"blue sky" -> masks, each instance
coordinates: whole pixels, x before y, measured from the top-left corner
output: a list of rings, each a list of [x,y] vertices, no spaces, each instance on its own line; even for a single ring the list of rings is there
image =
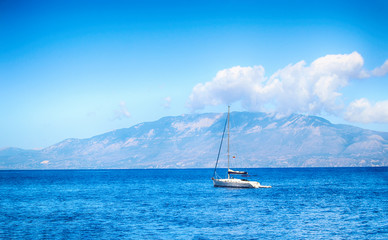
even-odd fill
[[[380,131],[388,131],[388,21],[385,15],[388,11],[388,1],[32,1],[2,0],[0,7],[0,147],[43,148],[67,138],[86,138],[112,130],[131,126],[138,123],[156,120],[164,116],[177,115],[194,112],[223,112],[229,103],[235,111],[258,111],[275,112],[282,115],[292,112],[322,116],[336,123],[344,123]]]

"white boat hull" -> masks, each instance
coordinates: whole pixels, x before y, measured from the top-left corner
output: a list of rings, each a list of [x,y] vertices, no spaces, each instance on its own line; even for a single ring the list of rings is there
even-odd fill
[[[213,177],[212,179],[215,187],[237,188],[269,188],[272,186],[263,186],[259,184],[261,183],[254,181],[249,181],[245,179],[240,179],[230,178],[230,175],[247,175],[249,174],[245,171],[237,171],[230,169],[229,162],[230,164],[230,153],[229,149],[230,131],[230,106],[228,106],[228,111],[227,120],[225,123],[220,146],[214,171]],[[228,178],[226,179],[218,179],[214,178],[216,175],[216,171],[222,146],[222,144],[224,137],[226,126],[228,126],[228,130],[227,134],[228,138],[227,144],[228,143],[227,147],[228,171]],[[233,158],[235,158],[234,155]]]
[[[260,183],[255,181],[251,181],[238,179],[212,179],[214,184],[214,187],[218,187],[237,188],[269,188],[272,186],[264,186],[260,185]]]

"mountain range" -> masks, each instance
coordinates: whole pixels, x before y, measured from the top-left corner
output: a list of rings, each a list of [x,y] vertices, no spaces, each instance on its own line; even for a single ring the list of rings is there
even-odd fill
[[[68,139],[40,150],[27,150],[16,148],[6,148],[0,150],[0,169],[75,169],[150,168],[210,168],[214,167],[220,145],[227,114],[213,113],[191,114],[161,118],[157,121],[141,123],[128,128],[120,129],[85,139]],[[237,168],[262,167],[343,167],[388,166],[388,133],[368,130],[348,125],[333,124],[323,118],[298,114],[293,114],[286,117],[278,117],[272,114],[253,112],[231,112],[230,139],[231,165]],[[225,136],[220,155],[220,167],[227,167],[226,147],[227,136]]]

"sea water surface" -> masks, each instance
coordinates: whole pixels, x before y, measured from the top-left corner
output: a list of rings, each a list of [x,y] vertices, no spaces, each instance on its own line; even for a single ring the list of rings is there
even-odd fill
[[[271,189],[238,189],[214,188],[211,179],[213,169],[159,170],[60,170],[28,171],[0,171],[0,239],[388,239],[388,168],[314,168],[272,169],[248,169],[262,185],[272,185]]]

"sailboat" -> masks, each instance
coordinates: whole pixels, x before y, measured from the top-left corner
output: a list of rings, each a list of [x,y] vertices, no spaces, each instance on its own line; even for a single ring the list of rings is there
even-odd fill
[[[239,175],[246,176],[249,174],[245,171],[237,171],[230,169],[229,165],[230,165],[229,141],[230,137],[230,106],[228,106],[228,113],[224,128],[218,154],[216,163],[212,179],[215,187],[239,188],[271,188],[271,186],[264,186],[259,183],[260,182],[254,181],[250,181],[246,179],[235,178],[230,175]],[[227,149],[228,169],[227,174],[228,178],[217,178],[217,176],[216,171],[217,167],[222,146],[223,140],[225,133],[226,125],[227,127],[228,142]]]

